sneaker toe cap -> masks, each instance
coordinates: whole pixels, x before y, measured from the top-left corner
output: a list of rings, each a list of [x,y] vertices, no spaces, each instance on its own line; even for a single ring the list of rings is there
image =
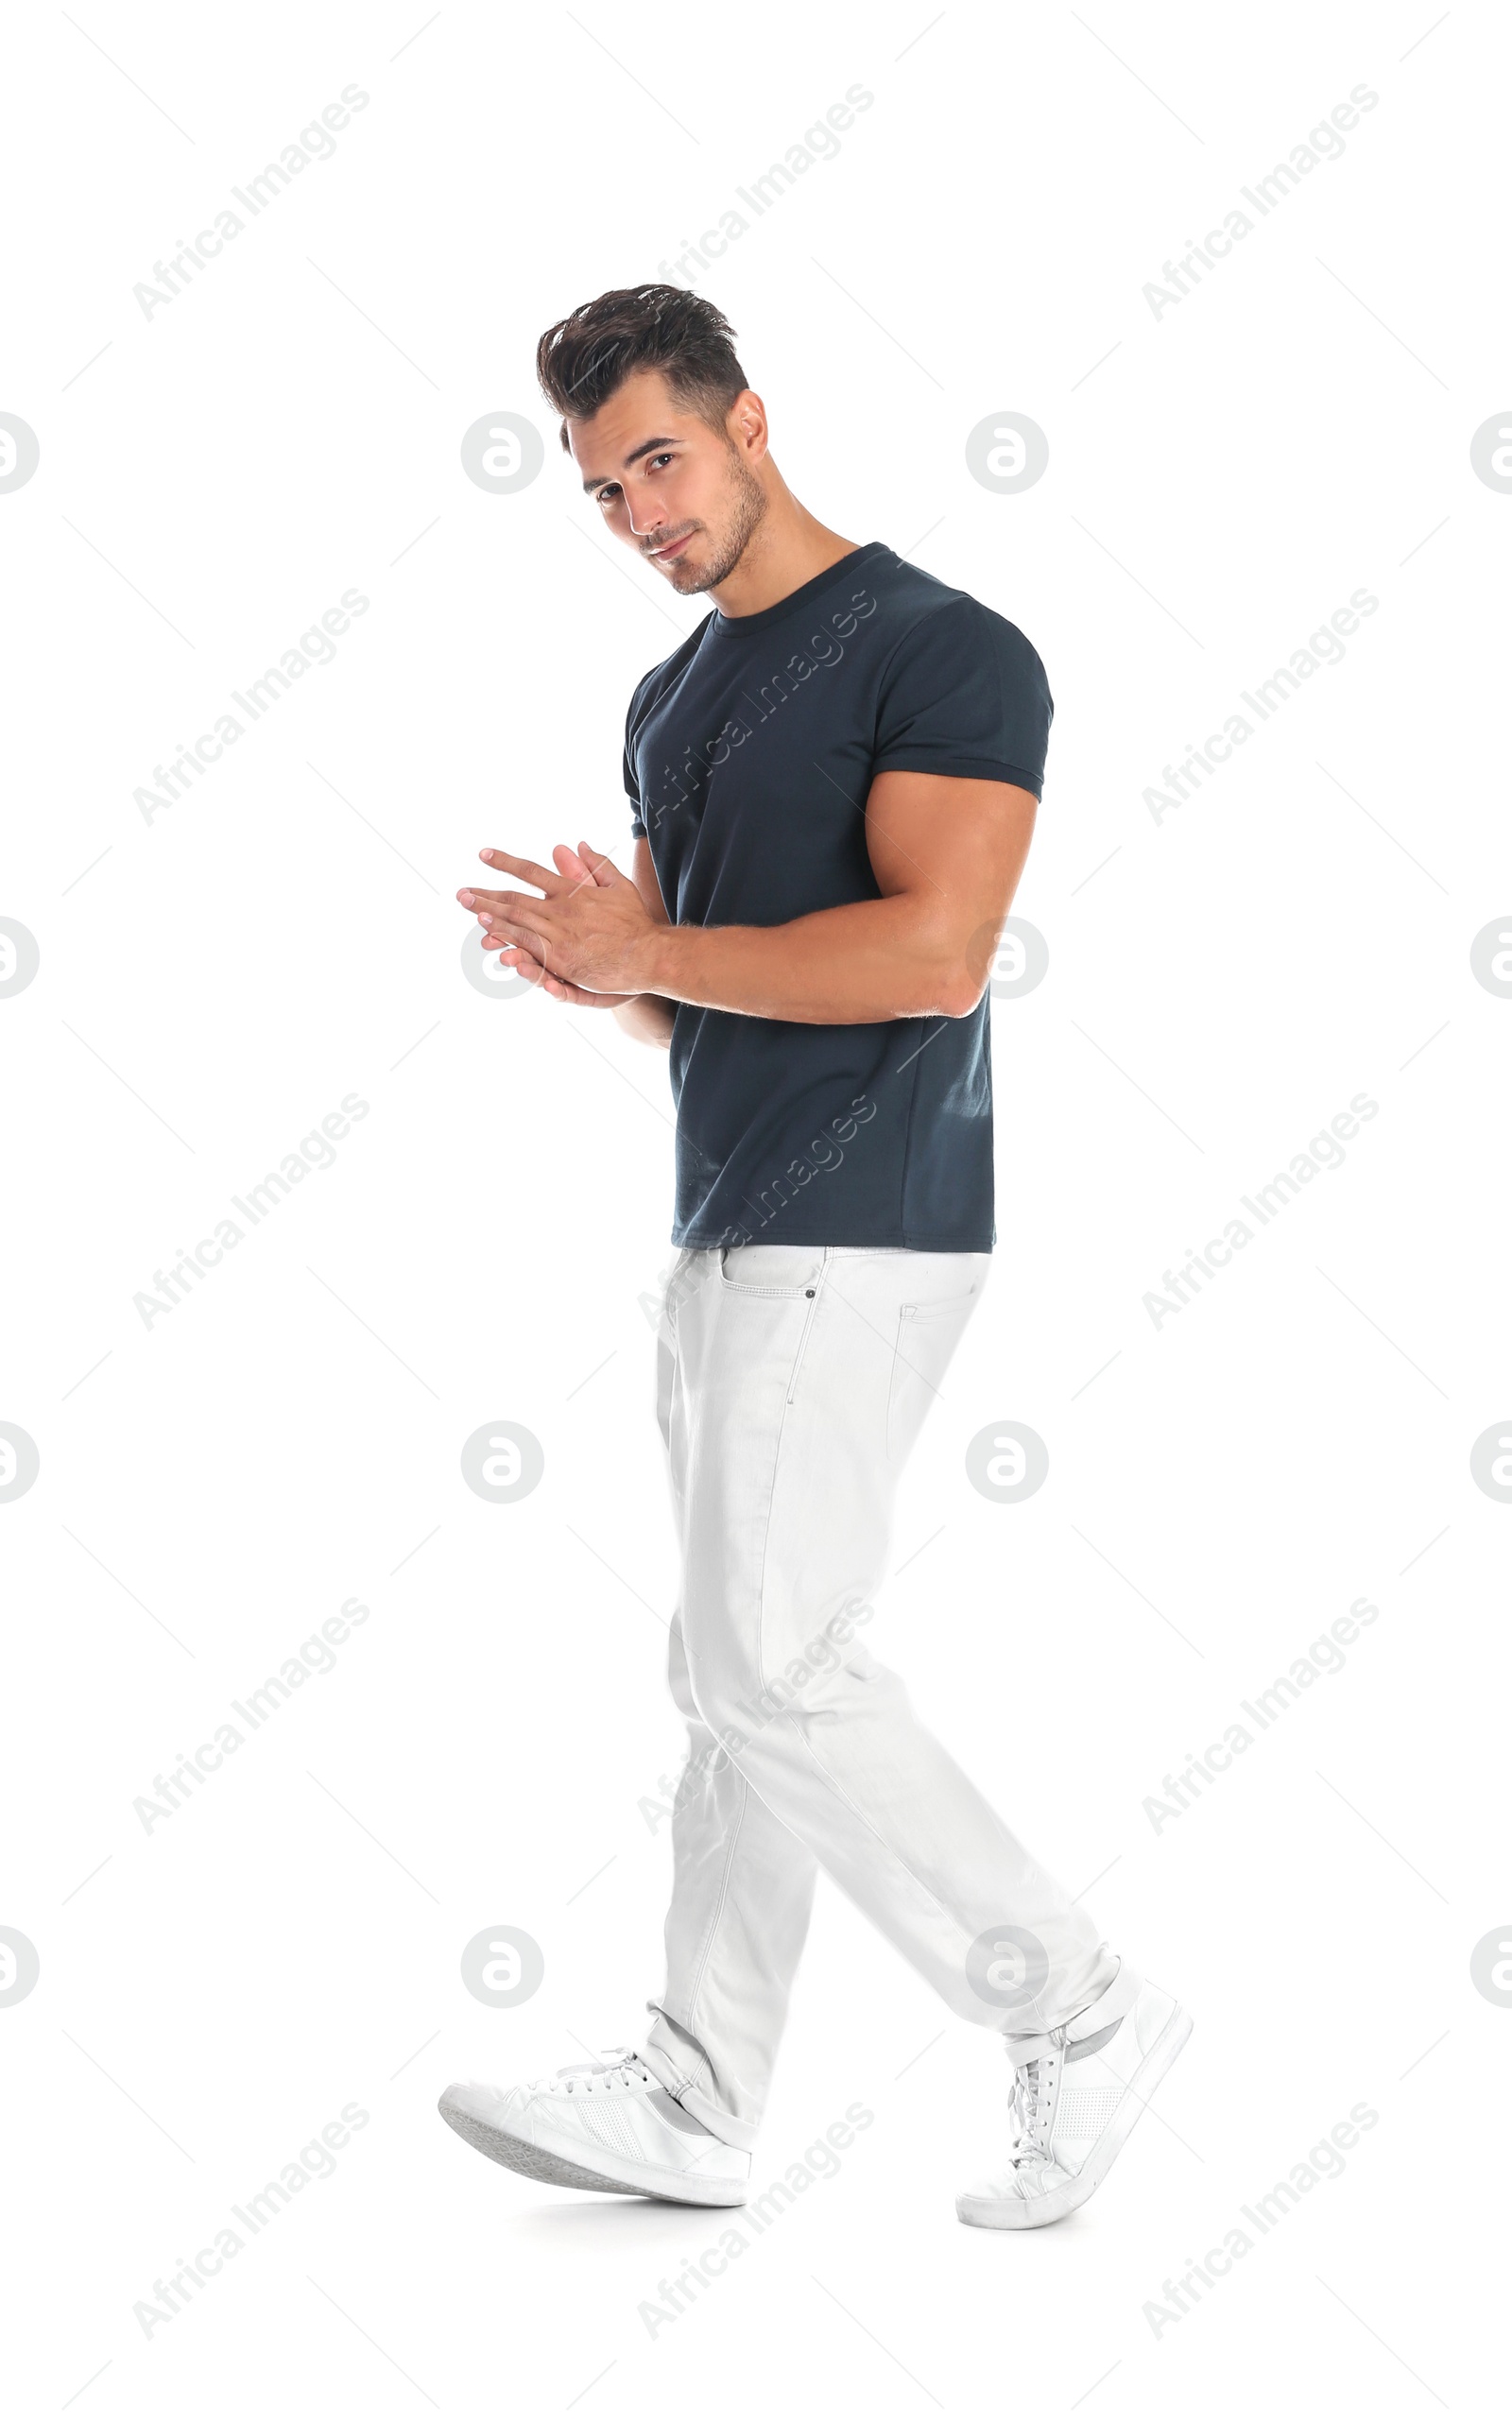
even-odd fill
[[[981,2179],[974,2181],[962,2191],[962,2200],[983,2204],[991,2204],[1024,2199],[1025,2191],[1024,2182],[1010,2174],[1007,2178]]]
[[[1053,2161],[1042,2164],[1029,2163],[1018,2165],[997,2178],[976,2182],[964,2191],[963,2200],[985,2204],[1021,2203],[1029,2205],[1071,2183],[1073,2173]]]

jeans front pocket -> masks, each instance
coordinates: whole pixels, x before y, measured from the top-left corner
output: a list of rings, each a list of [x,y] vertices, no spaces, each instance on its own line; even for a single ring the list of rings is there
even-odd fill
[[[730,1294],[799,1300],[816,1291],[824,1262],[823,1249],[753,1244],[719,1249],[719,1275],[722,1288]]]

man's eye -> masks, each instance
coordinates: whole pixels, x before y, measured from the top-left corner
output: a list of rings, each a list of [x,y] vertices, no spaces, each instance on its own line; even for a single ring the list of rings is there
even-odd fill
[[[612,501],[619,493],[617,485],[610,485],[597,492],[596,501],[602,504]]]

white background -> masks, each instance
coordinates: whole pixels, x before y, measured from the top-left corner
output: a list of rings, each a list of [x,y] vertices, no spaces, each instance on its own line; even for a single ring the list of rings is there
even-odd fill
[[[1,500],[8,841],[1,910],[37,936],[39,975],[1,1005],[9,1238],[1,1416],[37,1441],[41,1476],[0,1513],[6,1554],[1,1919],[38,1947],[39,1984],[0,2016],[12,2410],[23,2414],[827,2412],[849,2396],[884,2414],[1462,2410],[1505,2365],[1490,2317],[1512,2017],[1472,1985],[1471,1949],[1512,1918],[1504,1823],[1508,1508],[1473,1484],[1471,1443],[1512,1411],[1505,1264],[1508,1003],[1474,980],[1470,940],[1512,905],[1503,761],[1507,501],[1471,471],[1470,435],[1509,404],[1503,243],[1507,26],[1489,6],[973,7],[729,11],[266,5],[239,12],[84,4],[11,13],[0,136],[10,189],[1,405],[38,432],[37,475]],[[596,529],[532,381],[539,332],[600,288],[651,279],[858,81],[874,106],[698,283],[728,312],[795,491],[856,542],[879,537],[1020,623],[1044,656],[1057,705],[1040,826],[1016,908],[1049,942],[1045,982],[994,1006],[1000,1243],[992,1285],[904,1486],[898,1575],[873,1640],[1006,1817],[1197,2022],[1190,2048],[1100,2194],[1069,2224],[1023,2239],[960,2228],[953,2195],[1002,2144],[1005,2068],[823,1884],[756,2178],[777,2178],[854,2102],[875,2115],[840,2164],[655,2335],[639,2307],[720,2235],[716,2217],[541,2189],[476,2158],[434,2112],[450,2077],[523,2078],[640,2036],[661,1969],[668,1840],[653,1808],[680,1746],[661,1669],[675,1585],[643,1297],[672,1259],[665,1065],[599,1019],[469,986],[455,894],[483,846],[628,848],[619,754],[629,688],[699,618]],[[1141,795],[1361,587],[1380,600],[1352,641],[1183,807],[1156,824]],[[178,804],[146,821],[132,793],[352,587],[369,612]],[[1156,319],[1141,290],[1363,81],[1379,105],[1189,298]],[[1195,1301],[1156,1328],[1142,1299],[1361,1091],[1378,1115]],[[369,106],[176,301],[146,318],[131,290],[352,82]],[[369,1620],[184,1806],[146,1832],[132,1803],[352,1596]],[[1379,1619],[1197,1803],[1156,1831],[1143,1803],[1362,1595]],[[351,1092],[367,1118],[183,1302],[146,1327],[132,1300]],[[1359,2103],[1380,2115],[1350,2156],[1181,2319],[1156,2330],[1143,2308]],[[335,2163],[150,2336],[132,2310],[350,2103],[369,2115]],[[1025,1504],[990,1504],[966,1480],[965,1441],[1001,1418],[1041,1433],[1050,1479]],[[544,1480],[503,1508],[463,1485],[462,1441],[504,1418],[541,1440]],[[461,433],[504,409],[542,431],[541,475],[502,497],[463,475]],[[542,1988],[502,2011],[464,1989],[461,1947],[504,1923],[541,1945]],[[1005,409],[1044,427],[1050,469],[1019,496],[971,479],[967,433]]]

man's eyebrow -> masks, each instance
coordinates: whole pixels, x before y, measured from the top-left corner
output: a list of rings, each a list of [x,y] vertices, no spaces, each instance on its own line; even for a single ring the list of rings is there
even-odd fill
[[[635,462],[649,454],[672,447],[678,442],[675,438],[667,437],[658,437],[646,440],[624,458],[621,468],[627,469]],[[609,483],[605,475],[595,478],[585,479],[582,491],[589,493]]]

